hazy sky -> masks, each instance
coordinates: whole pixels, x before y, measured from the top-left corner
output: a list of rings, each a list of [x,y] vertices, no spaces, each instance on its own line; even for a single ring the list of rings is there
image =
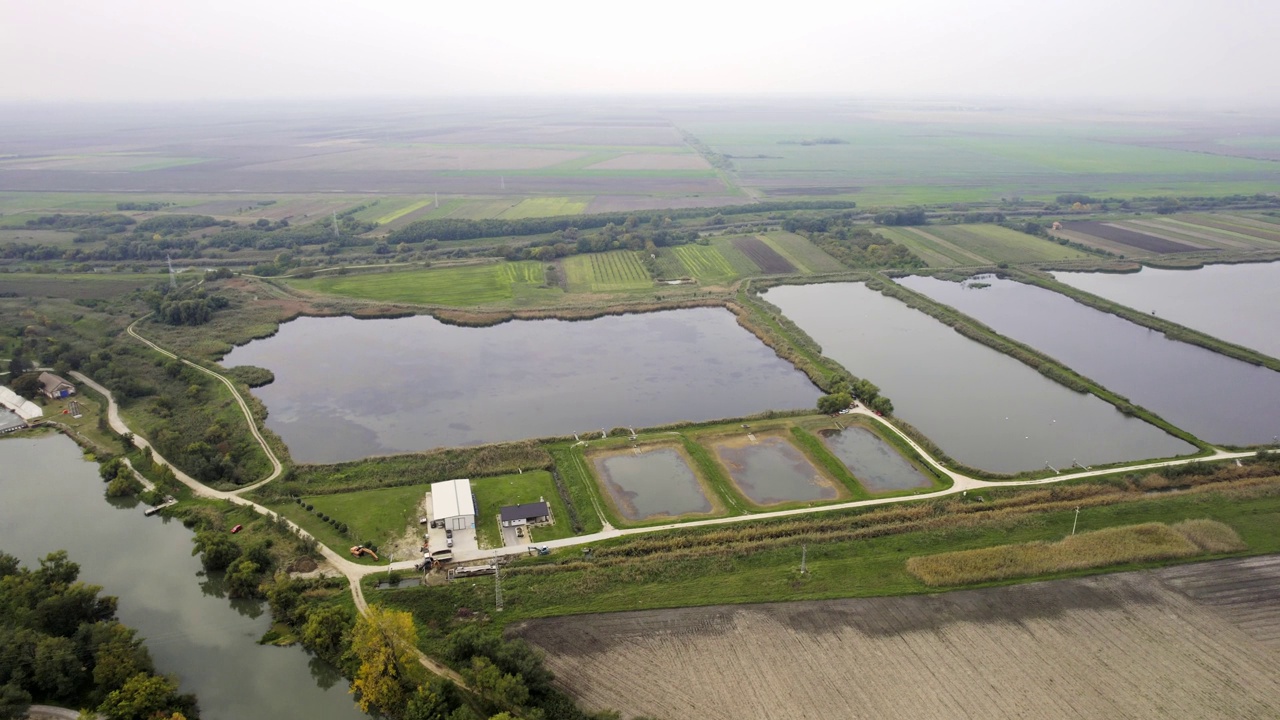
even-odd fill
[[[1016,0],[833,0],[829,2],[574,1],[450,2],[443,0],[0,0],[0,100],[164,100],[370,96],[417,96],[552,93],[824,93],[915,96],[1125,97],[1280,105],[1280,44],[1273,36],[1280,27],[1280,3],[1275,0]]]

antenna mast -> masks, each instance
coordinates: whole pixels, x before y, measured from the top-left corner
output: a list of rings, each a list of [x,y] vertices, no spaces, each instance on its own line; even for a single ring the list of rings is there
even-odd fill
[[[340,237],[339,229],[336,214],[336,209],[333,212],[333,229],[335,237]]]
[[[170,279],[170,288],[177,288],[176,274],[172,264],[171,256],[167,252],[166,257]]]

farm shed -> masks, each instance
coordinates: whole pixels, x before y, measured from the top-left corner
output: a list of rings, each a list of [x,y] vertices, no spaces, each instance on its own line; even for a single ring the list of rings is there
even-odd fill
[[[51,399],[63,398],[76,393],[74,385],[73,385],[61,377],[47,372],[41,372],[38,379],[41,385],[41,392]]]
[[[467,529],[475,526],[476,505],[468,479],[456,479],[431,484],[431,495],[434,520],[443,522],[445,528],[451,530]]]
[[[508,506],[500,508],[500,519],[502,527],[512,527],[548,522],[550,513],[548,503],[542,501],[513,506]]]
[[[10,410],[29,426],[40,420],[43,416],[43,410],[39,407],[6,387],[0,386],[0,405]]]

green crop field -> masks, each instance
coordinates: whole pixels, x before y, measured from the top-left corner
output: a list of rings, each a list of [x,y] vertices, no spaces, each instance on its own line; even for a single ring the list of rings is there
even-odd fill
[[[690,244],[661,249],[663,254],[675,259],[683,271],[676,274],[695,278],[703,285],[715,285],[726,284],[738,278],[740,275],[724,256],[718,247]]]
[[[985,259],[991,263],[1017,263],[1088,258],[1089,254],[1027,234],[992,224],[968,224],[928,226],[918,230]]]
[[[430,485],[412,485],[398,487],[304,497],[305,502],[312,504],[317,512],[323,512],[350,527],[349,534],[352,539],[348,545],[364,541],[371,541],[380,545],[402,536],[412,527],[416,527],[425,495],[430,489]],[[341,540],[336,550],[345,554]]]
[[[476,524],[478,537],[482,547],[494,548],[502,546],[498,517],[501,507],[536,502],[544,499],[550,505],[554,524],[534,527],[531,535],[534,542],[539,542],[572,536],[573,532],[569,513],[557,492],[551,473],[543,470],[535,470],[522,473],[473,479],[471,485],[478,504]]]
[[[497,303],[519,299],[552,299],[561,293],[556,289],[540,287],[546,282],[541,262],[522,261],[358,275],[333,275],[308,279],[289,279],[288,283],[300,289],[371,300],[428,304],[460,307]]]
[[[763,270],[742,252],[735,247],[733,243],[734,237],[717,237],[712,240],[712,245],[724,258],[740,277],[744,277],[760,275]]]
[[[617,250],[608,252],[577,255],[564,258],[563,263],[569,292],[612,292],[652,289],[653,281],[643,265],[637,252],[626,250]]]
[[[848,268],[809,241],[808,239],[793,233],[782,231],[764,233],[758,236],[792,264],[801,272],[808,274],[846,271]]]
[[[514,219],[583,214],[588,204],[589,200],[566,197],[539,197],[524,199],[518,204],[501,213],[498,217],[505,219]]]
[[[876,227],[874,232],[889,240],[896,242],[905,246],[927,263],[929,267],[953,267],[986,264],[986,259],[928,233],[922,228],[890,227]]]
[[[364,216],[363,212],[357,214],[357,219],[370,220],[380,225],[385,225],[434,203],[431,198],[420,199],[414,198],[389,198],[381,200],[378,205],[368,209],[376,216],[372,217]]]

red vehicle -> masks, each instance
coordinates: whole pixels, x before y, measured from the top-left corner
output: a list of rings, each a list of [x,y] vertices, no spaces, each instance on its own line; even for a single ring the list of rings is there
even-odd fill
[[[243,526],[240,524],[238,524],[232,528],[230,532],[233,534],[235,534],[242,530]]]

